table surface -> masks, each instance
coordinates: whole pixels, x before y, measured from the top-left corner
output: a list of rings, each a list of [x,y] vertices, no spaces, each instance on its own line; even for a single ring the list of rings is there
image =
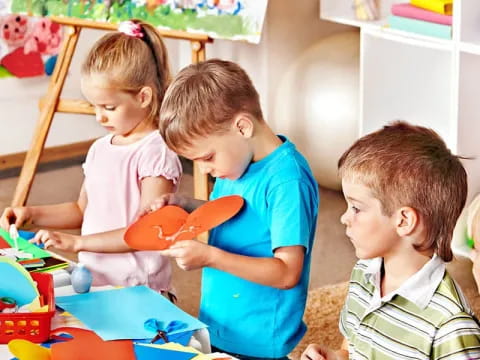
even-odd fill
[[[211,353],[210,338],[207,328],[203,328],[195,331],[189,344],[188,345],[193,347],[205,354]],[[73,317],[69,318],[70,317],[60,316],[60,312],[57,311],[55,315],[52,319],[52,323],[51,325],[52,329],[62,326],[84,327],[78,320]],[[54,288],[55,296],[63,296],[76,294],[71,285],[65,285]],[[0,344],[0,360],[9,360],[13,358],[6,344]],[[106,285],[106,286],[92,287],[90,291],[101,291],[110,289],[115,287]]]

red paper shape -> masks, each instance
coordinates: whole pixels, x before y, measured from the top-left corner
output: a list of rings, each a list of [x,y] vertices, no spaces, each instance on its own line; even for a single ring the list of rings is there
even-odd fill
[[[0,236],[0,249],[8,248],[12,247],[9,244],[4,238]]]
[[[242,208],[244,201],[242,197],[234,195],[220,198],[207,202],[189,214],[184,210],[177,206],[167,205],[157,210],[142,217],[128,228],[124,236],[125,242],[132,248],[138,250],[162,250],[167,248],[177,241],[182,240],[194,239],[198,235],[215,227],[226,221],[232,217]]]
[[[52,334],[67,333],[74,337],[64,342],[52,344],[51,349],[51,360],[95,360],[104,359],[127,360],[136,360],[132,340],[125,340],[103,341],[98,335],[91,331],[79,328],[61,327],[52,331]]]
[[[39,76],[44,74],[44,65],[40,53],[36,52],[32,52],[28,54],[23,53],[25,48],[21,47],[8,54],[4,56],[0,63],[0,65],[4,66],[8,71],[18,78]]]

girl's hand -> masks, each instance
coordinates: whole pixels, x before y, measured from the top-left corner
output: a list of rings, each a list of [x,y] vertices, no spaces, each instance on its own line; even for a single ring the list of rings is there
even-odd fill
[[[19,228],[27,222],[31,221],[32,216],[31,211],[29,207],[7,207],[3,212],[0,218],[0,227],[7,231],[9,230],[10,224],[15,224]]]
[[[212,252],[214,248],[211,246],[195,240],[183,240],[175,243],[168,249],[160,251],[162,255],[174,258],[180,268],[187,271],[202,268],[211,264]]]
[[[174,205],[179,206],[183,208],[185,207],[186,201],[184,197],[175,193],[169,193],[161,196],[152,201],[144,210],[140,211],[139,216],[142,216],[150,212],[155,211],[167,205]]]
[[[78,248],[81,237],[76,235],[54,231],[44,230],[39,230],[34,237],[30,242],[37,244],[43,243],[45,249],[52,247],[65,251],[72,252],[78,252]]]
[[[326,347],[315,344],[310,344],[301,355],[301,360],[336,360],[340,359],[334,351],[327,348]]]

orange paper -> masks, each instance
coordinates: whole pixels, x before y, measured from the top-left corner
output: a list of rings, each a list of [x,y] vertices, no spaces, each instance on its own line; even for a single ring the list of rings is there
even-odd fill
[[[226,221],[235,215],[241,208],[244,202],[243,198],[239,196],[233,195],[207,202],[189,214],[184,210],[177,206],[168,205],[144,216],[128,228],[124,236],[125,242],[132,248],[138,250],[162,250],[167,248],[177,241],[182,240],[194,239],[198,235],[215,227]]]
[[[105,341],[93,332],[88,330],[78,328],[62,327],[52,331],[53,334],[67,333],[74,337],[64,342],[55,343],[51,347],[51,360],[93,360],[104,359],[127,360],[136,360],[132,340],[123,340]]]

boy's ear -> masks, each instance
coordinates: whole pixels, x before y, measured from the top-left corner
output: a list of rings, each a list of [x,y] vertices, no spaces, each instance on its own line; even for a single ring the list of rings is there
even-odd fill
[[[234,131],[238,133],[247,138],[251,138],[253,134],[254,126],[253,121],[248,115],[244,114],[238,114],[235,118],[233,124]]]
[[[147,86],[146,86],[141,89],[137,95],[137,99],[138,99],[142,108],[146,108],[147,107],[151,104],[153,96],[153,92],[151,87]]]
[[[420,219],[417,211],[410,207],[403,207],[397,210],[396,217],[396,224],[397,234],[400,236],[408,236],[412,234],[415,230],[419,224]]]

